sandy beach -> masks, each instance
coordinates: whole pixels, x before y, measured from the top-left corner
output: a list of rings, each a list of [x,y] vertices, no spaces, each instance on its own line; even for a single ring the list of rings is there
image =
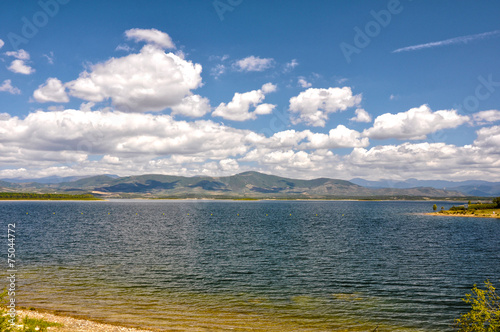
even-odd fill
[[[58,332],[149,332],[154,330],[148,330],[124,327],[100,323],[88,320],[75,318],[68,316],[63,316],[57,315],[47,312],[17,309],[18,317],[20,321],[26,316],[29,316],[30,318],[43,319],[47,321],[62,324],[62,326],[47,327],[49,331]]]

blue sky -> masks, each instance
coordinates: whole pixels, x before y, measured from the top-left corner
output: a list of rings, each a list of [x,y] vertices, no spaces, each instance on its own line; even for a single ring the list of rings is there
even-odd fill
[[[251,170],[299,178],[329,177],[336,178],[397,179],[500,180],[500,76],[499,63],[500,46],[499,3],[494,1],[441,1],[438,6],[432,1],[260,1],[238,0],[194,1],[109,1],[43,0],[26,2],[3,1],[0,5],[0,178],[111,174],[126,175],[152,173],[189,175],[226,175]]]

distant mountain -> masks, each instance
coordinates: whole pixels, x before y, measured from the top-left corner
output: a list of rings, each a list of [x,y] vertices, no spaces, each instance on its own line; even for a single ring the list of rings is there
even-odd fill
[[[1,180],[0,181],[0,187],[9,188],[13,188],[17,187],[16,185],[10,182],[5,181]]]
[[[500,196],[500,182],[492,182],[477,180],[457,181],[431,180],[424,180],[410,179],[403,181],[386,180],[370,181],[358,178],[353,178],[350,182],[369,188],[394,188],[405,189],[419,187],[430,187],[438,189],[458,191],[467,196]]]
[[[255,172],[245,172],[236,175],[223,177],[210,177],[204,176],[188,177],[152,174],[138,176],[118,177],[103,175],[88,177],[66,182],[45,184],[33,183],[18,184],[23,191],[28,191],[34,189],[38,192],[63,192],[72,193],[90,192],[106,197],[164,197],[223,198],[329,198],[387,198],[410,197],[464,197],[460,192],[427,187],[409,188],[370,188],[343,180],[324,178],[309,180],[303,180],[287,178]]]

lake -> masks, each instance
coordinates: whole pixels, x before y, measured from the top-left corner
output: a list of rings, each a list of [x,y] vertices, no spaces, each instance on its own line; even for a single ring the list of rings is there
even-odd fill
[[[434,202],[318,201],[238,201],[117,200],[101,202],[54,201],[50,202],[0,202],[2,229],[2,253],[7,253],[7,223],[16,223],[16,248],[19,291],[17,301],[22,305],[123,325],[174,331],[332,331],[372,331],[378,326],[377,331],[452,331],[453,320],[468,309],[461,299],[476,284],[481,285],[488,278],[497,286],[500,278],[500,221],[493,219],[427,216],[422,212],[431,212]],[[437,202],[438,206],[451,207],[450,203]]]

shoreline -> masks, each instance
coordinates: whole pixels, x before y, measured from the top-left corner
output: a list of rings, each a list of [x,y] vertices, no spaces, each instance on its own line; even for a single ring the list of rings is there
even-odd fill
[[[139,328],[129,327],[96,321],[87,318],[75,317],[68,315],[56,313],[39,309],[31,310],[25,309],[16,309],[19,321],[18,324],[22,324],[22,319],[27,316],[31,318],[40,319],[53,323],[58,323],[63,326],[55,326],[47,328],[51,331],[58,332],[86,332],[90,331],[95,332],[152,332],[157,330]]]
[[[433,213],[424,213],[424,215],[440,216],[451,217],[461,217],[478,218],[482,218],[499,219],[500,217],[500,215],[492,216],[494,215],[483,215],[463,214],[452,214],[436,212],[431,212]]]

